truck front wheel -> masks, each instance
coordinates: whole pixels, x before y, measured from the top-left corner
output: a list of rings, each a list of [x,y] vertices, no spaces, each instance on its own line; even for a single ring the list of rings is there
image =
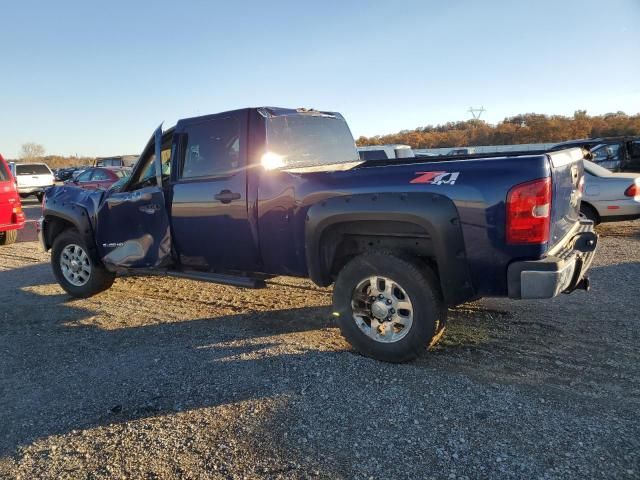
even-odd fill
[[[364,355],[383,361],[399,363],[413,360],[436,338],[440,336],[446,319],[446,312],[437,278],[429,268],[416,259],[407,258],[388,252],[367,252],[354,258],[340,271],[333,290],[333,304],[341,332],[348,342]]]
[[[62,288],[71,295],[78,298],[87,298],[111,287],[116,275],[106,270],[103,265],[96,263],[91,257],[87,246],[78,231],[74,229],[67,229],[56,237],[53,243],[51,259],[53,272]]]

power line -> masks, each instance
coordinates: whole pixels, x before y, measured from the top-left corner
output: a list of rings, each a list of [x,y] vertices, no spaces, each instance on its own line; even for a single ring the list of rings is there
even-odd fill
[[[482,114],[482,113],[486,111],[482,105],[480,108],[476,108],[470,107],[468,111],[469,112],[470,112],[475,120],[479,120]]]

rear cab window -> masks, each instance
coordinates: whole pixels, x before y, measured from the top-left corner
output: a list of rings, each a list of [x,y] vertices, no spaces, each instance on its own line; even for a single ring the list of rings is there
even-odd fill
[[[52,173],[46,165],[42,164],[16,164],[16,175],[51,175]]]
[[[361,161],[351,132],[345,120],[340,114],[336,113],[309,111],[282,113],[268,109],[260,109],[260,113],[266,118],[266,125],[267,147],[269,158],[269,167],[287,169],[294,169],[308,167],[321,167],[331,165],[352,163]]]
[[[92,180],[95,181],[101,181],[110,180],[111,178],[109,174],[105,171],[101,169],[95,169],[93,173]]]

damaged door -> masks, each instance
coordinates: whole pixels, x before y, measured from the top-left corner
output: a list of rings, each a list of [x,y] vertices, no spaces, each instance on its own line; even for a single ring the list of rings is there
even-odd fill
[[[169,137],[167,149],[163,149],[163,134],[160,126],[149,141],[135,167],[132,175],[122,191],[107,191],[96,218],[96,241],[100,255],[106,267],[110,270],[163,267],[171,263],[171,241],[169,221],[162,181],[168,181],[171,149]]]

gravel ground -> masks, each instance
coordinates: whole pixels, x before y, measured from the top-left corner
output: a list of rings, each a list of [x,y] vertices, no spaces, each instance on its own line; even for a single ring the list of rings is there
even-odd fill
[[[72,300],[56,285],[45,255],[31,241],[0,248],[0,474],[3,478],[231,478],[396,478],[640,478],[640,371],[639,338],[640,221],[605,226],[592,272],[592,289],[549,301],[519,302],[488,298],[451,310],[447,332],[438,347],[406,366],[386,364],[355,355],[341,337],[330,316],[330,291],[298,279],[278,278],[265,290],[251,291],[181,280],[150,277],[118,279],[111,290],[88,300]]]

